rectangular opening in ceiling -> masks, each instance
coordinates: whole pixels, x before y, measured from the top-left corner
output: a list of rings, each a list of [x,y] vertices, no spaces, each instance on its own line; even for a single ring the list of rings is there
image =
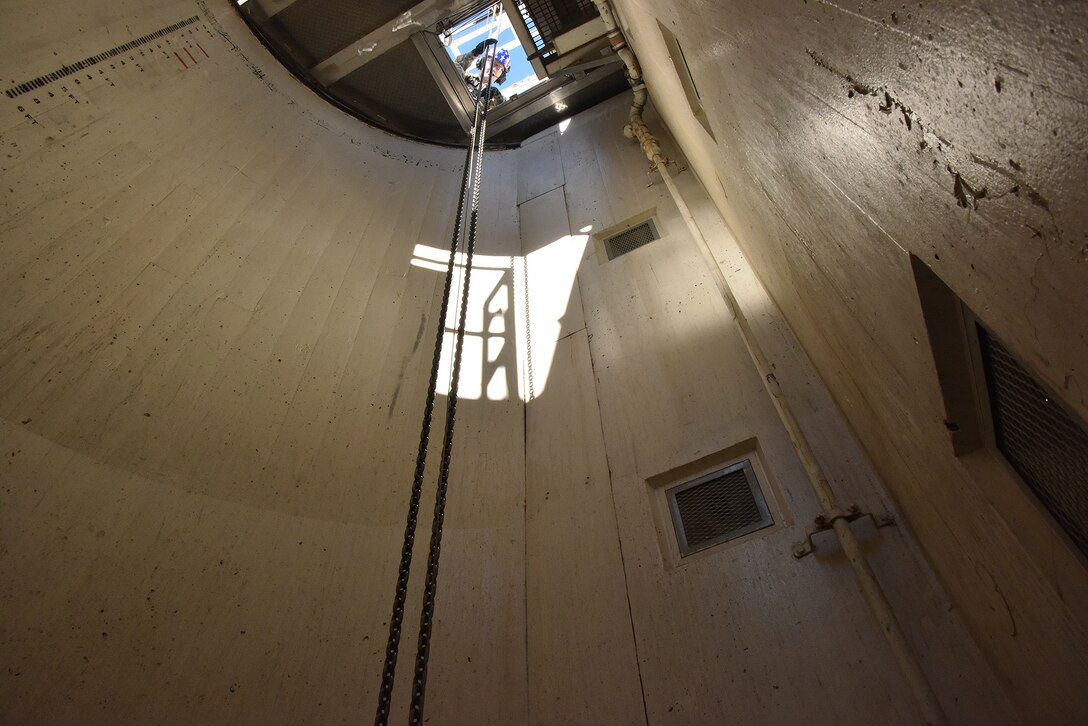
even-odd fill
[[[492,3],[473,12],[466,18],[456,21],[439,35],[450,58],[465,73],[465,81],[471,91],[484,82],[482,65],[484,61],[481,44],[488,39],[495,39],[498,43],[497,53],[504,53],[510,60],[505,73],[494,81],[503,99],[510,99],[547,80],[547,76],[540,76],[529,61],[510,19],[501,3]]]
[[[679,79],[692,114],[712,139],[716,140],[702,105],[701,97],[696,86],[681,45],[673,33],[658,20],[659,28],[669,53],[675,71]]]
[[[1045,383],[1032,373],[926,264],[913,255],[911,260],[945,409],[945,423],[957,457],[986,451],[1006,462],[1031,498],[1036,501],[1083,556],[1088,556],[1088,428]]]
[[[745,459],[730,466],[668,489],[666,494],[681,556],[685,556],[746,535],[774,524],[750,460]]]
[[[463,147],[473,126],[485,58],[474,52],[481,41],[495,37],[503,79],[489,94],[494,110],[487,120],[487,142],[492,148],[515,145],[558,122],[628,89],[622,61],[612,52],[600,17],[570,28],[560,15],[561,35],[549,41],[539,25],[526,26],[526,18],[534,18],[526,0],[458,0],[454,2],[413,2],[409,0],[385,0],[359,3],[348,0],[301,2],[263,0],[234,5],[250,29],[301,80],[327,100],[368,123],[402,136]]]

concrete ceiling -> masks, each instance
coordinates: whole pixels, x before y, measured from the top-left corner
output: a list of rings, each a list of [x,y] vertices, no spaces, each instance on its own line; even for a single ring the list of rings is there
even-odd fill
[[[476,0],[371,0],[362,4],[354,0],[250,0],[236,7],[248,24],[274,55],[315,91],[344,110],[372,124],[402,136],[458,147],[466,143],[471,103],[455,66],[450,62],[434,31],[444,19],[487,5]],[[499,106],[489,119],[489,141],[498,145],[515,145],[538,131],[627,88],[619,64],[600,64],[600,52],[596,50],[596,67],[572,68]]]

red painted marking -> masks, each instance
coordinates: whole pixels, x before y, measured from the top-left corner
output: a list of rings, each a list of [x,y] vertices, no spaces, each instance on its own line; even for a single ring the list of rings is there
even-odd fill
[[[206,57],[210,57],[207,53],[202,47],[199,43],[196,43],[197,46]]]
[[[184,48],[185,51],[192,61],[193,61],[194,65],[198,63],[191,53],[190,53],[188,48]]]
[[[184,61],[177,52],[174,52],[175,57],[177,57],[179,61],[179,62],[184,66],[182,67],[187,69],[187,66]]]

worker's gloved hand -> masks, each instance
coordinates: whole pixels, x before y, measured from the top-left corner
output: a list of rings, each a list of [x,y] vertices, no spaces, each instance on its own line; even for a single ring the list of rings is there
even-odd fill
[[[455,58],[455,63],[463,70],[467,70],[474,60],[483,55],[488,42],[494,42],[493,39],[486,39],[482,41],[470,51],[460,55]]]
[[[483,52],[489,42],[492,42],[492,44],[498,44],[498,41],[493,38],[485,38],[479,42],[478,46],[472,49],[473,56],[478,57],[483,56]]]
[[[461,69],[463,71],[467,70],[476,56],[471,51],[457,56],[455,62]]]

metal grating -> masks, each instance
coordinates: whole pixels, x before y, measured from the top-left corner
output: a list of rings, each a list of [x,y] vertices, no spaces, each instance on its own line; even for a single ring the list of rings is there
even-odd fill
[[[432,44],[442,48],[433,27],[443,28],[446,20],[431,28],[412,27],[402,32],[403,43],[386,45],[363,66],[330,84],[316,77],[315,66],[410,9],[421,7],[418,0],[296,0],[268,7],[281,9],[271,15],[257,2],[231,3],[264,45],[307,86],[337,107],[368,123],[398,135],[444,145],[465,146],[467,121],[458,103],[467,97],[452,62],[443,53],[433,54],[421,49]],[[553,80],[549,104],[543,94],[524,93],[510,99],[489,126],[489,145],[513,145],[555,123],[561,113],[570,116],[628,88],[620,64],[585,75],[566,75]],[[558,12],[571,3],[584,14],[593,4],[587,0],[562,0],[554,4],[560,20],[578,15]],[[530,37],[538,49],[547,48],[535,25],[530,23]],[[481,3],[470,2],[454,18],[486,6]],[[524,6],[527,0],[512,0]],[[18,86],[9,95],[19,92]]]
[[[673,488],[667,492],[681,555],[686,555],[739,537],[772,525],[773,521],[749,460],[744,460],[725,469]]]
[[[525,24],[534,45],[537,51],[544,50],[546,43],[524,3],[523,0],[517,0],[516,5],[520,15]]]
[[[523,18],[532,31],[541,38],[538,50],[550,43],[557,37],[585,23],[600,14],[592,0],[519,0],[518,5]],[[534,36],[534,42],[538,41]]]
[[[612,260],[660,238],[659,237],[656,227],[652,219],[605,239],[604,244],[608,258]]]
[[[1049,394],[1000,342],[981,326],[976,325],[991,408],[996,445],[1024,481],[1084,554],[1088,556],[1088,432],[1053,396]]]

